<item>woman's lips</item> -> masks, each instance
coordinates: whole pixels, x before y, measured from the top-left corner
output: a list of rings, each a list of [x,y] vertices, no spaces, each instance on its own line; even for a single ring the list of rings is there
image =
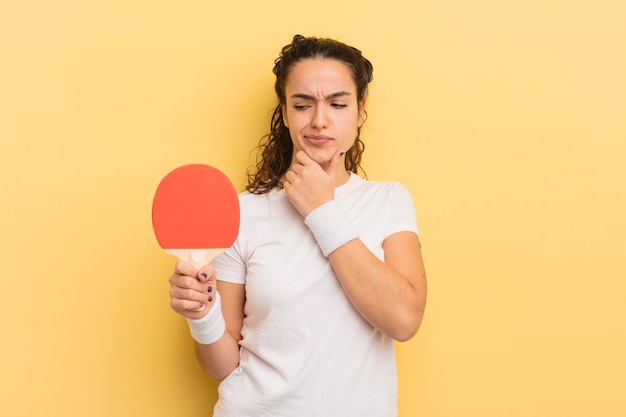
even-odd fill
[[[308,141],[314,144],[319,145],[332,141],[332,138],[326,136],[318,135],[306,135],[305,138]]]

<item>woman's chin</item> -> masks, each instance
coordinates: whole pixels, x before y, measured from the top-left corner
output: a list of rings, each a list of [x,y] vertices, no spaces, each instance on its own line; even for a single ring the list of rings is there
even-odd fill
[[[325,150],[313,149],[307,148],[302,149],[308,157],[320,165],[325,166],[329,163],[333,156],[332,152]],[[295,159],[295,154],[297,151],[293,154]]]

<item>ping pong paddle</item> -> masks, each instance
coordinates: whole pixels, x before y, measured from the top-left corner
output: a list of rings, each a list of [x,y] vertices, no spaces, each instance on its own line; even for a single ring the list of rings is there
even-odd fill
[[[208,263],[217,255],[232,246],[238,234],[240,218],[239,202],[236,190],[226,175],[216,168],[202,164],[188,164],[174,169],[161,180],[154,195],[152,210],[152,220],[154,232],[158,242],[165,251],[198,268]]]

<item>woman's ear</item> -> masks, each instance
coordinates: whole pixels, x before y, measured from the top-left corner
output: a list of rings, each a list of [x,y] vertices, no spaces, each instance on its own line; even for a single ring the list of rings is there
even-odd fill
[[[358,127],[360,128],[363,124],[364,123],[366,118],[365,107],[365,100],[361,100],[363,101],[359,102],[358,109]]]

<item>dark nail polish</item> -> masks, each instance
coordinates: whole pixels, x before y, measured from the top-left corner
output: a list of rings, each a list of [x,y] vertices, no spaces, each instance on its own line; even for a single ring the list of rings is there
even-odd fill
[[[209,293],[213,291],[211,290],[213,290],[211,286],[208,286],[208,291]]]
[[[209,302],[212,302],[213,301],[213,297],[211,296],[209,296],[208,299]]]
[[[208,277],[207,273],[205,272],[204,272],[200,274],[202,275],[201,276],[205,279],[209,278]]]

